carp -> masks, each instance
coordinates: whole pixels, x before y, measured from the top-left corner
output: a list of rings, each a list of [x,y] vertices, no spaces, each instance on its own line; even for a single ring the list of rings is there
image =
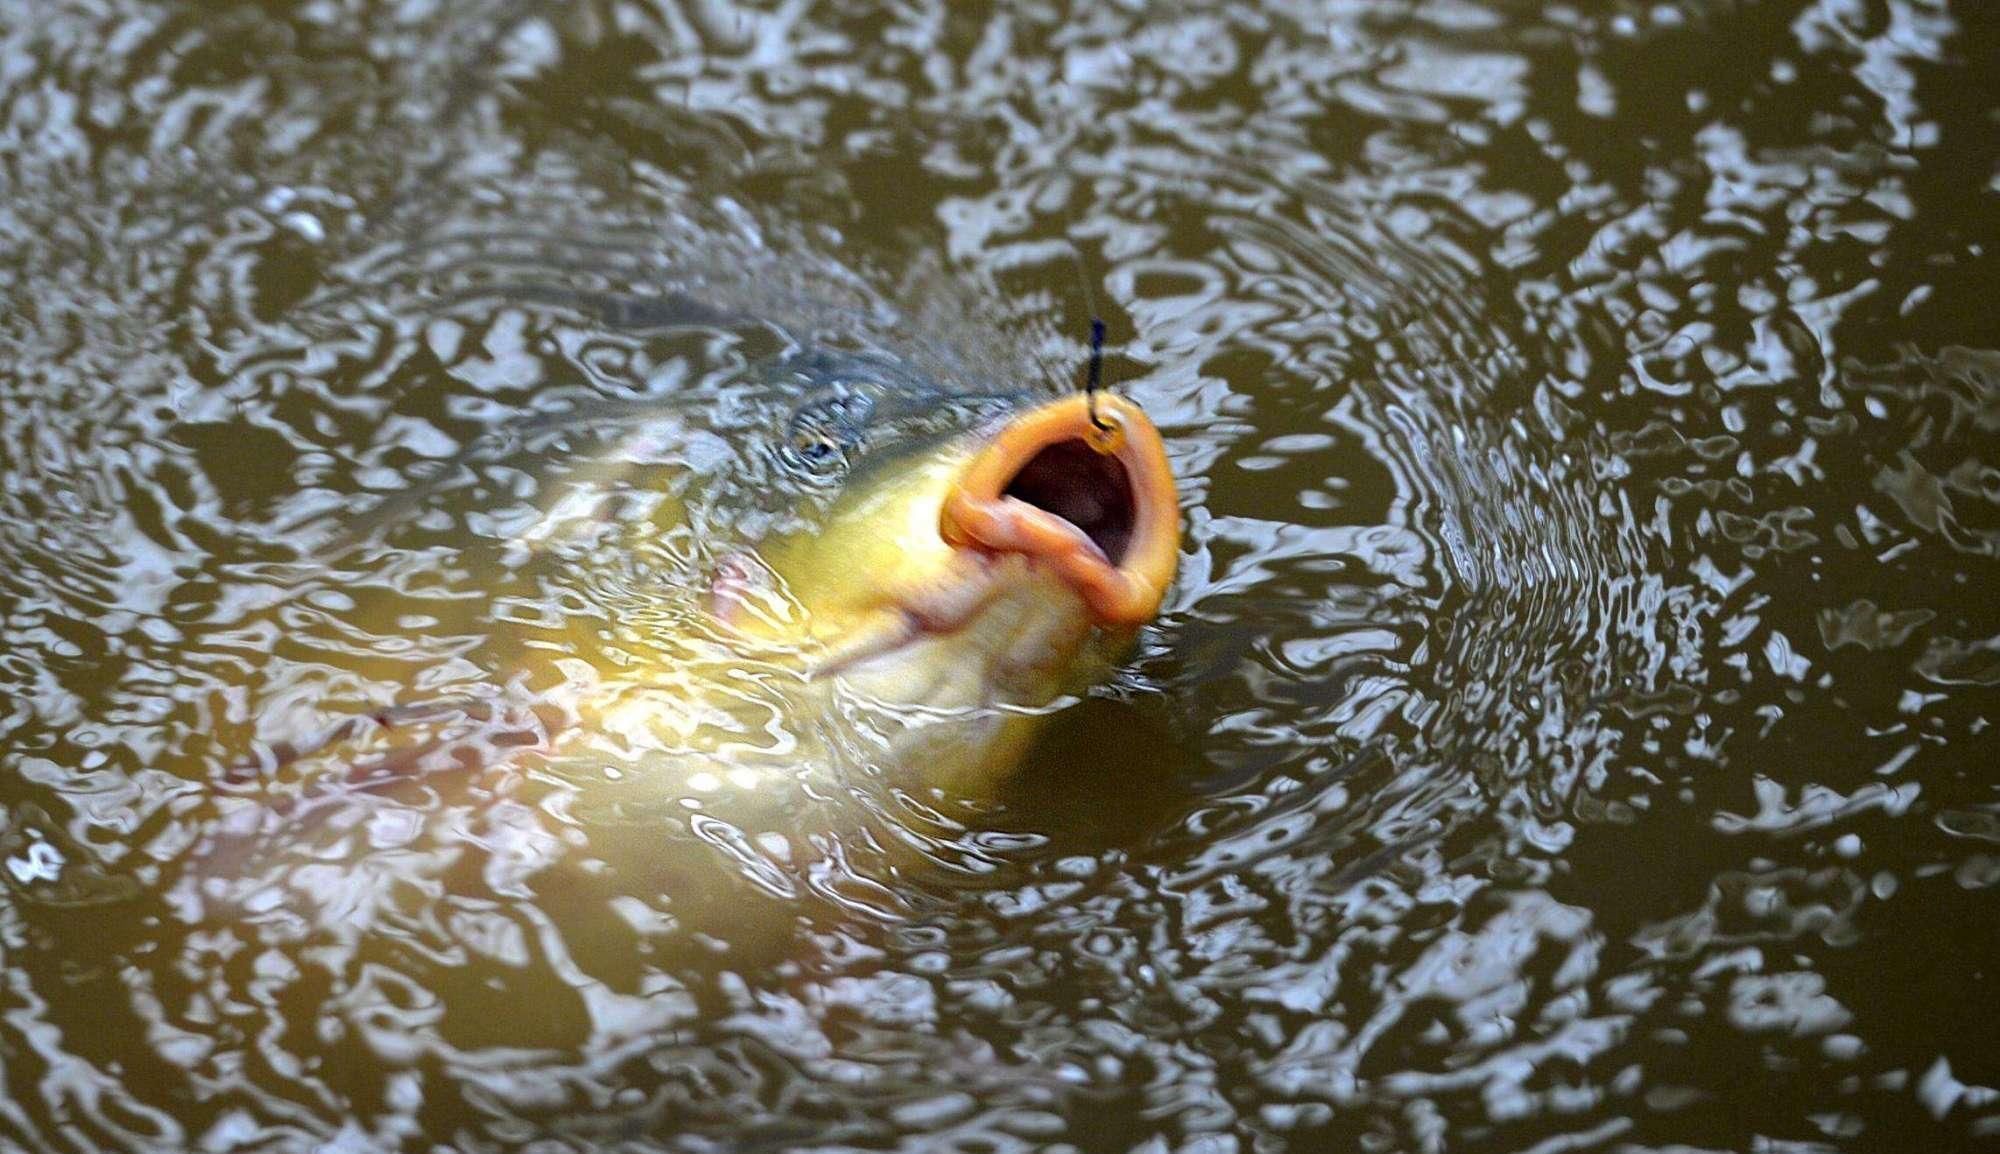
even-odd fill
[[[278,906],[252,847],[314,846],[295,858],[324,862],[342,837],[350,860],[414,843],[364,800],[429,798],[411,809],[482,811],[480,845],[523,879],[568,855],[668,899],[678,922],[740,937],[743,887],[788,900],[817,876],[800,858],[861,852],[825,833],[827,802],[871,784],[905,799],[944,795],[978,799],[1007,781],[1053,713],[1112,672],[1162,606],[1177,570],[1181,526],[1177,492],[1163,438],[1139,405],[1118,396],[945,388],[887,357],[800,347],[765,364],[728,400],[757,415],[722,434],[664,412],[578,416],[571,425],[629,425],[598,457],[564,458],[563,483],[540,494],[533,516],[488,516],[484,559],[511,594],[457,599],[455,623],[428,617],[429,629],[478,636],[490,692],[426,698],[406,687],[305,737],[274,739],[220,776],[226,803],[183,895],[197,904]],[[912,857],[906,824],[890,819],[865,840],[884,868],[839,870],[842,905],[894,905],[892,875]],[[521,590],[590,580],[593,565],[623,565],[651,556],[652,584],[628,579],[616,604],[552,612]],[[370,606],[365,591],[349,589],[341,629],[393,637],[407,610]],[[362,536],[387,537],[444,498],[418,493],[370,519]],[[690,886],[686,858],[670,848],[693,839],[721,849],[731,868]],[[561,455],[562,437],[525,438],[523,452]],[[495,850],[503,825],[519,844]]]

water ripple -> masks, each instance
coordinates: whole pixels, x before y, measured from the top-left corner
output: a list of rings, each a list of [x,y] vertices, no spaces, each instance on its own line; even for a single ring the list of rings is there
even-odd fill
[[[1019,1149],[1839,1147],[1889,1132],[1940,1149],[1994,1132],[1994,1071],[1962,1022],[1999,876],[1987,755],[2000,623],[1975,594],[1995,554],[2000,377],[1982,285],[1991,203],[1980,14],[1934,3],[1443,4],[1027,7],[494,3],[472,6],[63,3],[0,20],[0,942],[10,996],[0,1128],[49,1150],[485,1144],[695,1149],[801,1145]],[[889,779],[873,762],[893,723],[855,713],[801,733],[782,724],[795,670],[753,667],[672,746],[662,711],[718,654],[696,593],[706,567],[787,515],[769,461],[743,447],[775,418],[757,366],[803,342],[895,353],[911,375],[959,387],[1069,388],[1092,313],[1109,323],[1108,376],[1159,418],[1187,501],[1183,579],[1128,671],[1060,716],[1014,783],[980,798]],[[544,739],[582,693],[620,705],[573,759],[507,771],[505,751]],[[359,766],[464,757],[504,767],[464,785],[370,778]],[[724,735],[728,773],[683,756]]]

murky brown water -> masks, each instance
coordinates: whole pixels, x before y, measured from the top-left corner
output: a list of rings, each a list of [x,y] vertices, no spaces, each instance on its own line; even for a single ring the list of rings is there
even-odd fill
[[[1977,2],[1347,3],[1245,6],[431,2],[197,3],[23,0],[0,5],[0,1072],[0,1145],[32,1149],[576,1149],[1937,1150],[2000,1140],[1995,692],[2000,682],[2000,355],[1991,248],[2000,239],[1994,19]],[[612,446],[635,470],[695,458],[720,539],[766,527],[771,491],[721,435],[770,416],[745,371],[773,349],[745,314],[897,355],[912,374],[1066,387],[1094,305],[1111,325],[1111,377],[1159,420],[1184,483],[1183,580],[1128,672],[1062,716],[1018,780],[992,797],[895,799],[860,771],[844,793],[745,790],[688,821],[672,782],[365,798],[286,833],[230,773],[354,711],[556,678],[590,622],[672,618],[703,541],[609,535],[595,519],[523,562],[522,519]],[[666,875],[596,884],[552,868],[618,844]]]

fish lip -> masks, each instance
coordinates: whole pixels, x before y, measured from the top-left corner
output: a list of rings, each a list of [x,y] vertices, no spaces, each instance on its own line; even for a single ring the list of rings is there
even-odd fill
[[[970,460],[941,508],[940,532],[949,545],[995,553],[1017,553],[1048,567],[1077,591],[1097,625],[1113,628],[1137,627],[1156,616],[1178,567],[1180,522],[1177,490],[1160,433],[1138,406],[1120,397],[1100,395],[1094,401],[1080,394],[1043,405],[1011,420]],[[1067,451],[1067,442],[1079,442],[1121,465],[1130,500],[1129,532],[1123,535],[1116,561],[1076,523],[1008,492],[1036,457],[1055,447]]]

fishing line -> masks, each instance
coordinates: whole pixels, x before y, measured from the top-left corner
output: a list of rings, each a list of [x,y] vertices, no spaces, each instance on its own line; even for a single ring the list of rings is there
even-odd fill
[[[1102,390],[1102,353],[1105,325],[1100,318],[1093,316],[1091,323],[1091,333],[1090,350],[1085,388],[1091,422],[1101,433],[1111,427],[1103,420],[1098,410],[1098,400]]]
[[[1107,454],[1114,452],[1122,440],[1122,428],[1117,422],[1105,420],[1100,411],[1099,402],[1104,389],[1102,380],[1103,346],[1106,327],[1098,312],[1096,298],[1086,271],[1081,253],[1073,248],[1072,252],[1091,316],[1090,347],[1084,390],[1089,420],[1097,435],[1089,442],[1098,452]]]

